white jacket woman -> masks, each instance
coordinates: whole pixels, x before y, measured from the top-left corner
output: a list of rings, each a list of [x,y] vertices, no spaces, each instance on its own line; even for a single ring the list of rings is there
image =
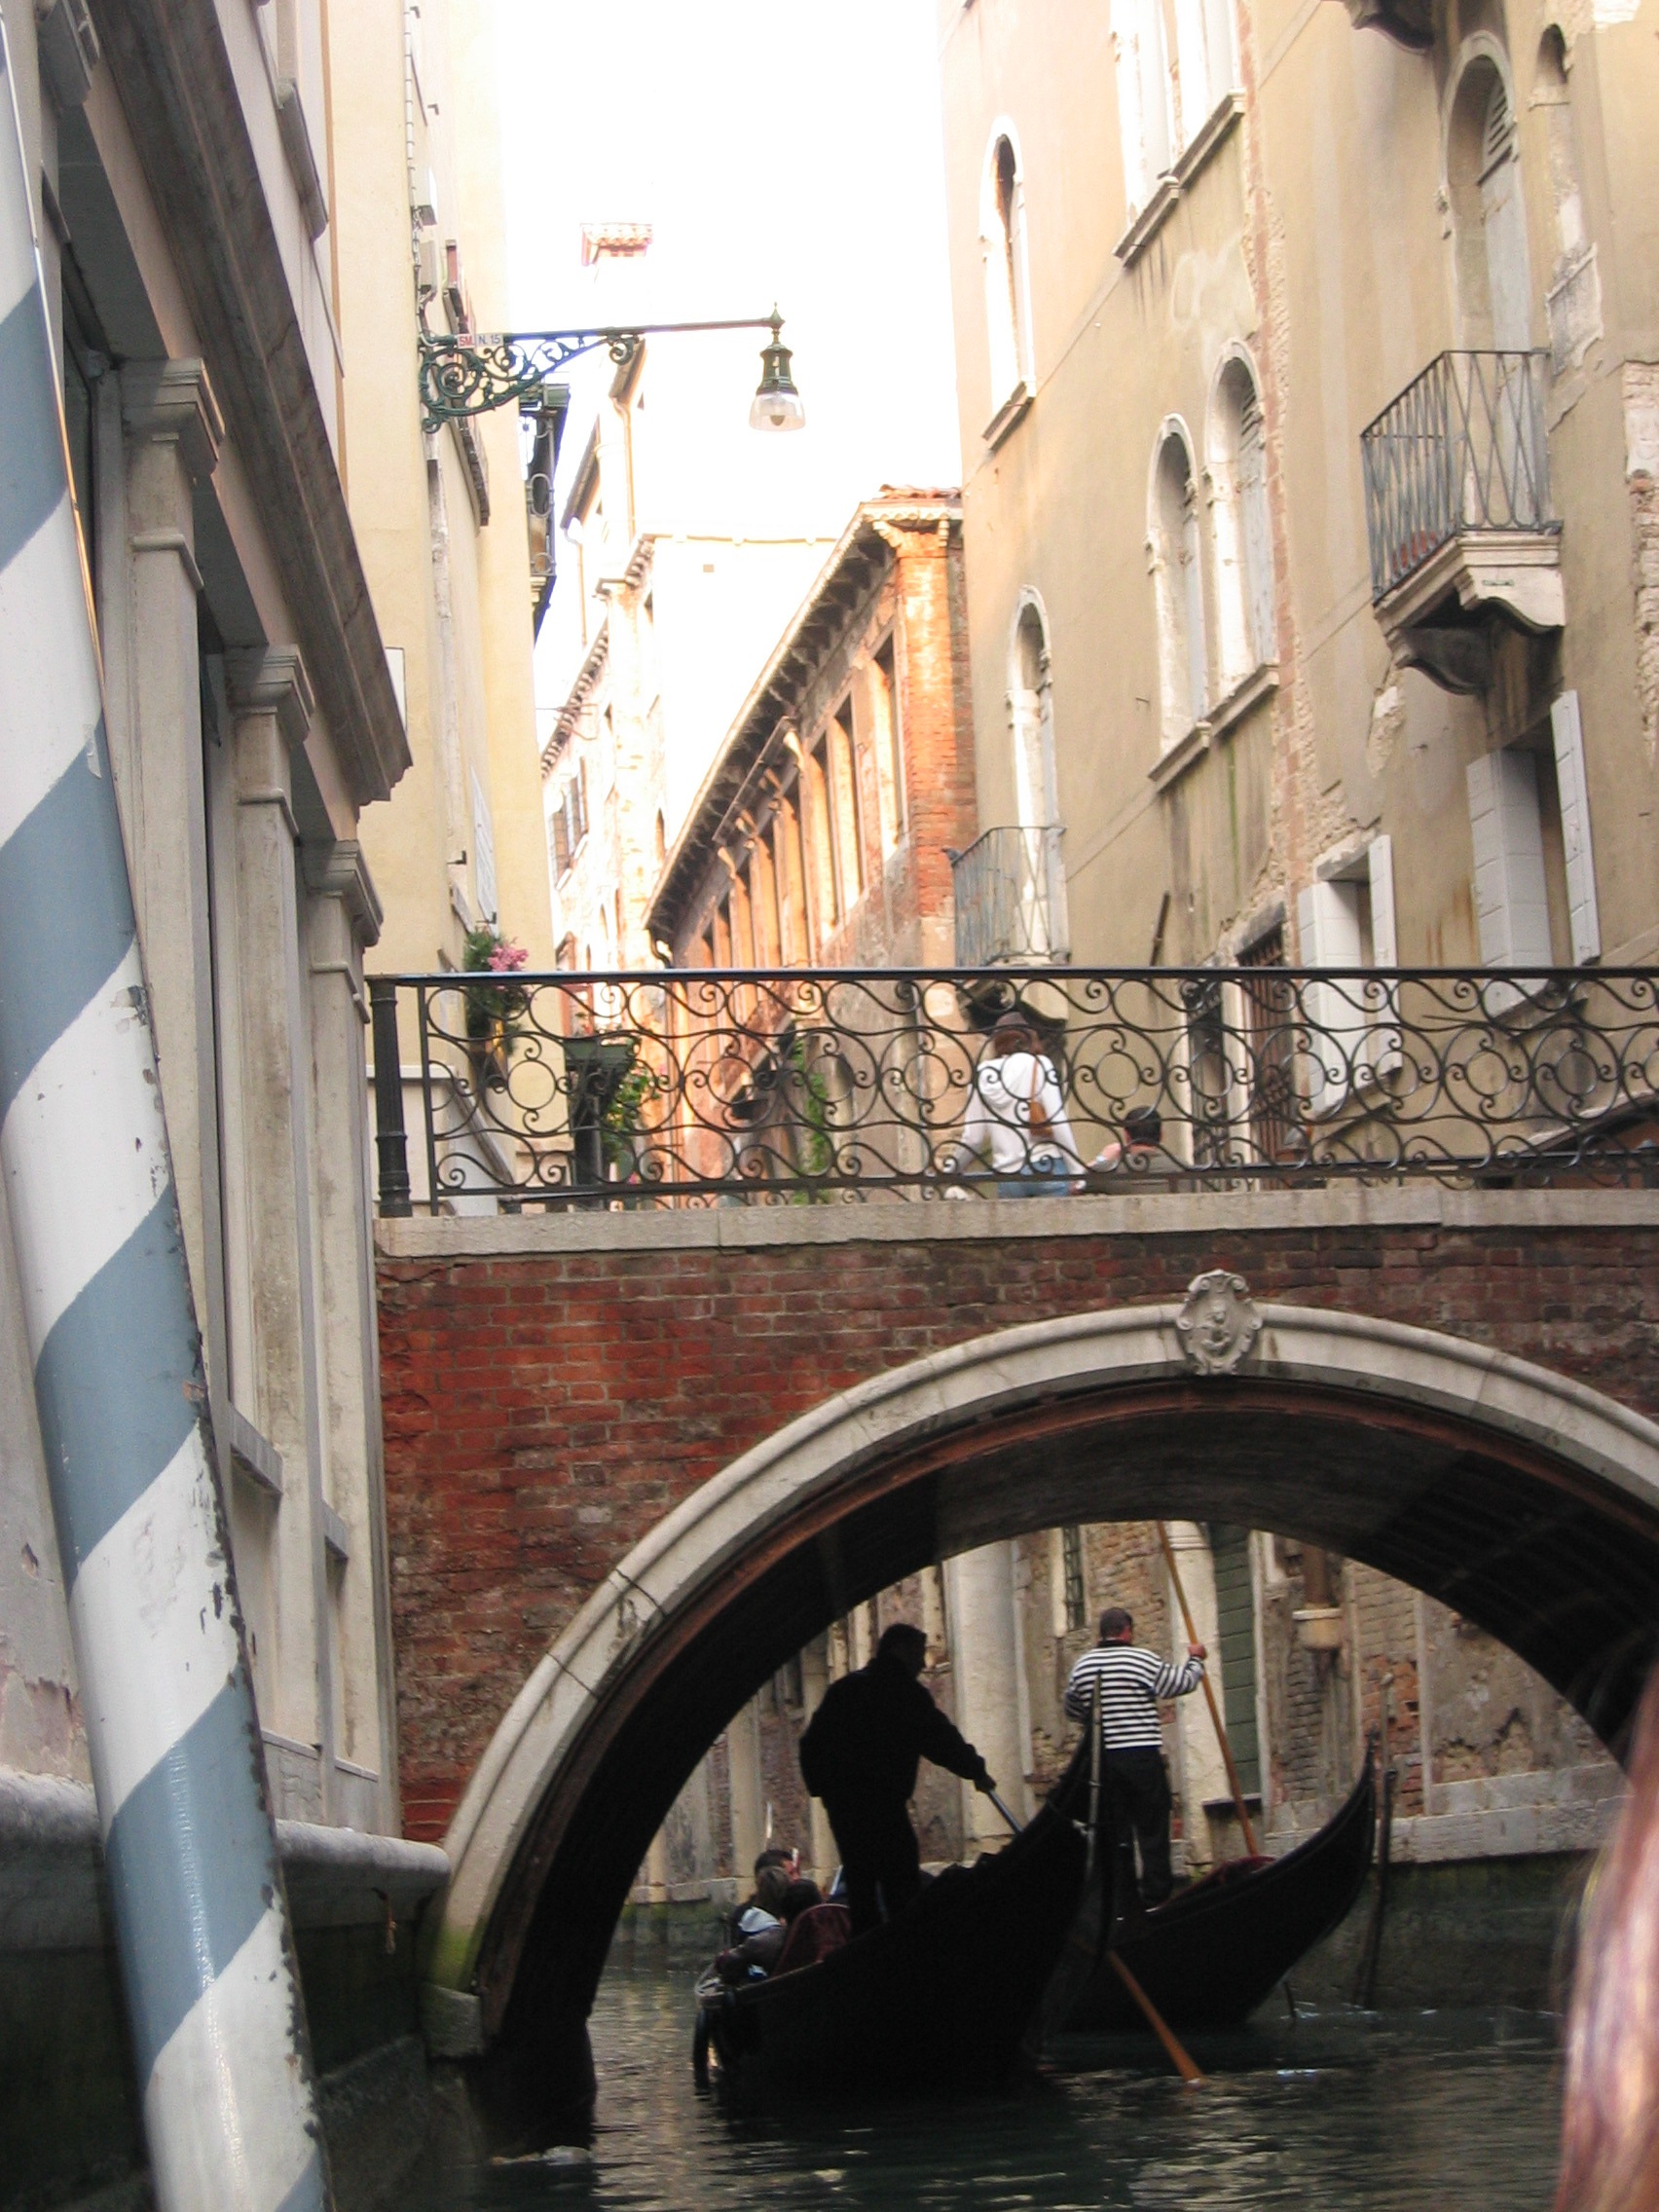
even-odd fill
[[[1000,1016],[985,1055],[977,1067],[960,1139],[961,1171],[993,1194],[1024,1198],[1063,1195],[1083,1169],[1065,1107],[1063,1091],[1053,1063],[1041,1050],[1028,1020],[1015,1011]],[[989,1175],[976,1173],[976,1162],[989,1168]]]

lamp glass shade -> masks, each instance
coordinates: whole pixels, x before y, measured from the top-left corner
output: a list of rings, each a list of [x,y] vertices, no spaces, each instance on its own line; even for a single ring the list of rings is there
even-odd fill
[[[804,407],[798,393],[792,387],[769,390],[763,387],[756,392],[750,411],[750,427],[764,431],[786,431],[805,427]]]
[[[781,345],[775,325],[773,341],[762,350],[762,378],[752,404],[749,421],[751,428],[763,431],[787,431],[799,429],[806,424],[804,407],[791,374],[792,350]]]

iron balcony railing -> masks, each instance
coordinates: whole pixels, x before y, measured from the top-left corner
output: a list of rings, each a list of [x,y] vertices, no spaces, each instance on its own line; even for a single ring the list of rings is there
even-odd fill
[[[381,1209],[384,1213],[966,1197],[1435,1178],[1465,1182],[1659,1184],[1659,969],[1516,974],[1452,971],[1298,973],[1276,968],[1104,973],[1051,967],[970,971],[667,973],[579,977],[375,978],[371,986]],[[993,1051],[992,1030],[1011,1012],[1026,1020],[1035,1049]]]
[[[1453,538],[1482,533],[1558,533],[1560,525],[1551,518],[1544,408],[1549,359],[1542,351],[1450,351],[1440,354],[1361,434],[1373,602],[1381,602]]]
[[[1059,826],[1004,826],[985,830],[965,852],[951,855],[955,923],[955,958],[963,969],[1064,959],[1068,950],[1064,875],[1060,848],[1063,830]]]

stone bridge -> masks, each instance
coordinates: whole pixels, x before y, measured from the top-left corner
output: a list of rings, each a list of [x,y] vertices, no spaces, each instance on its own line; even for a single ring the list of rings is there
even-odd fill
[[[813,1205],[387,1220],[378,1224],[382,1349],[405,1816],[410,1835],[446,1842],[454,1874],[427,1954],[429,2024],[486,2086],[569,2080],[611,1931],[648,1841],[708,1744],[771,1673],[831,1620],[926,1562],[1053,1523],[1173,1516],[1251,1524],[1361,1560],[1447,1603],[1513,1647],[1614,1742],[1652,1652],[1659,1613],[1659,1192],[1456,1190],[1431,1185],[1078,1197],[1022,1203]],[[1243,1276],[1262,1325],[1234,1372],[1206,1374],[1176,1320],[1193,1278],[1218,1268]]]

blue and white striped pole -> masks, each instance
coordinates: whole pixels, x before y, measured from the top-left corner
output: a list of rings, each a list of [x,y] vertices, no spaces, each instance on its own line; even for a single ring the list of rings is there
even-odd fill
[[[329,2198],[252,1692],[233,1584],[196,1324],[167,1150],[129,878],[104,732],[99,663],[91,623],[11,60],[0,29],[0,1147],[159,2212],[320,2212]]]

